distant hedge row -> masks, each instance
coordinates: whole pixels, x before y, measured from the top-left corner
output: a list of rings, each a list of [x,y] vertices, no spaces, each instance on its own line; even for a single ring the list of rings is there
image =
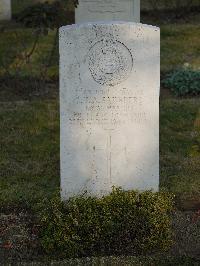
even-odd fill
[[[200,6],[200,4],[199,0],[180,0],[182,1],[176,0],[167,0],[169,1],[163,0],[141,0],[141,9],[144,10],[164,9],[171,9],[183,7],[196,6]],[[48,2],[53,3],[51,2],[59,1],[57,0],[12,0],[13,13],[15,14],[22,11],[23,9],[36,3],[42,2],[40,3]],[[73,4],[74,0],[59,0],[60,1],[64,1],[68,2],[68,8],[71,9],[73,8]],[[122,1],[124,0],[120,0]]]
[[[166,0],[168,1],[164,0],[140,0],[141,2],[141,9],[144,10],[157,10],[164,9],[164,10],[184,8],[189,8],[192,6],[200,6],[200,4],[199,0]]]

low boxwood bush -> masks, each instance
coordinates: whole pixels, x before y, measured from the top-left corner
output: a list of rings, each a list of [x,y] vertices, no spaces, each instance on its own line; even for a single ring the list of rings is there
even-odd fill
[[[165,87],[170,89],[176,96],[193,95],[199,95],[200,93],[200,71],[197,71],[189,69],[180,69],[178,70],[177,70],[168,74],[166,78],[162,81],[162,83]]]
[[[61,202],[59,196],[53,199],[45,205],[44,213],[42,215],[40,237],[42,246],[47,253],[70,258],[78,257],[91,256],[124,255],[130,255],[150,253],[157,251],[162,251],[168,249],[171,244],[172,235],[171,228],[171,213],[173,206],[171,194],[161,193],[154,193],[150,191],[140,193],[136,191],[124,191],[120,188],[113,188],[113,191],[108,195],[101,198],[86,196],[82,196],[69,199],[67,202]]]

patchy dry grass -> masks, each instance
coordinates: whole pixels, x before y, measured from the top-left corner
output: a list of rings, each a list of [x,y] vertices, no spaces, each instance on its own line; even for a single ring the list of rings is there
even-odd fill
[[[0,31],[0,76],[6,75],[5,67],[9,69],[14,77],[14,82],[11,88],[1,85],[0,92],[0,205],[2,212],[0,218],[1,236],[0,243],[0,258],[8,258],[22,260],[30,258],[39,259],[39,254],[34,255],[35,244],[38,253],[37,234],[34,221],[35,214],[40,210],[42,199],[46,197],[50,198],[59,187],[59,105],[57,99],[57,93],[52,97],[48,96],[59,89],[54,84],[52,89],[45,92],[37,91],[38,84],[34,90],[29,85],[23,86],[27,77],[31,79],[39,76],[53,43],[55,32],[51,31],[50,35],[41,37],[37,48],[30,61],[26,65],[22,59],[25,52],[30,51],[34,40],[31,29],[22,29],[11,23],[7,29]],[[167,99],[163,96],[160,107],[160,188],[176,193],[176,201],[178,209],[197,211],[200,207],[200,99]],[[186,63],[196,70],[200,65],[200,29],[198,25],[199,15],[195,15],[195,19],[191,16],[187,22],[181,23],[164,23],[155,19],[150,24],[161,25],[161,72],[166,72],[182,66]],[[157,257],[97,258],[90,258],[82,260],[72,260],[64,262],[56,262],[52,265],[180,265],[200,265],[199,260],[186,257],[179,258],[163,254]],[[174,218],[175,236],[176,243],[171,253],[175,256],[199,256],[199,225],[191,220],[194,215],[177,211]],[[58,77],[58,53],[56,52],[47,73],[47,78]],[[15,14],[26,5],[33,1],[13,0],[13,9]],[[22,79],[21,83],[16,83],[15,77],[16,69]],[[37,210],[34,214],[26,213],[28,209]],[[44,93],[44,97],[36,101]],[[2,242],[5,249],[1,248]],[[24,101],[25,98],[32,101]],[[55,100],[46,100],[51,98]]]
[[[24,259],[28,260],[29,259],[33,259],[37,260],[37,259],[41,252],[40,246],[38,238],[38,228],[36,225],[36,221],[35,217],[28,212],[19,210],[15,214],[14,212],[10,213],[1,213],[0,216],[0,257],[1,265],[7,265],[7,263],[15,261],[19,261]]]
[[[16,206],[20,205],[25,206],[32,206],[41,199],[52,194],[59,185],[59,130],[58,107],[57,103],[53,102],[31,102],[16,102],[12,103],[1,103],[0,110],[0,121],[1,119],[0,133],[1,137],[0,142],[0,185],[1,189],[0,194],[0,204],[2,208],[9,204]]]
[[[46,68],[48,64],[49,57],[50,57],[53,45],[54,45],[55,31],[50,31],[48,35],[41,35],[32,54],[32,50],[36,39],[35,35],[34,30],[25,28],[11,28],[13,27],[0,31],[0,39],[2,40],[0,43],[0,55],[1,53],[0,61],[0,74],[1,76],[9,74],[15,77],[22,77],[26,76],[31,77],[41,77],[41,73],[43,73]],[[46,78],[58,77],[58,51],[56,47],[56,50],[53,54],[52,61],[50,65],[47,69],[47,74]],[[32,56],[28,57],[29,53]]]
[[[200,125],[198,122],[200,118],[200,100],[198,97],[197,99],[167,100],[161,102],[160,135],[160,143],[161,183],[161,187],[173,192],[177,195],[179,202],[183,208],[200,208]]]
[[[0,184],[1,188],[0,197],[0,206],[13,205],[21,205],[32,206],[42,198],[51,196],[59,185],[59,121],[58,102],[53,101],[34,102],[25,101],[9,103],[1,103],[0,110],[0,121],[1,119],[0,133],[1,137],[0,142],[1,147],[0,152]],[[200,154],[197,149],[200,149],[199,132],[199,124],[196,122],[199,116],[199,112],[200,100],[198,99],[166,100],[161,101],[161,116],[160,121],[161,125],[160,140],[161,188],[171,191],[182,197],[198,197],[200,190]]]
[[[199,266],[199,260],[186,257],[176,257],[165,255],[166,256],[160,255],[159,256],[145,257],[146,256],[134,257],[127,257],[129,256],[123,257],[104,257],[76,259],[72,259],[61,261],[54,261],[38,262],[34,265],[41,266],[45,265],[44,264],[44,263],[49,264],[49,263],[53,266],[61,266],[65,265],[72,266],[117,266],[150,266],[161,266],[159,265],[166,266],[177,265],[186,266],[190,265],[195,266]],[[26,264],[21,264],[24,266],[29,265],[25,263]]]
[[[188,24],[182,25],[169,24],[167,25],[162,25],[161,28],[161,71],[166,72],[174,69],[175,68],[182,67],[186,64],[189,64],[192,68],[197,69],[200,67],[200,37],[199,39],[200,31],[200,27],[197,25]]]
[[[29,29],[21,28],[14,26],[13,27],[9,26],[9,27],[0,32],[0,52],[2,55],[0,59],[0,74],[2,75],[6,74],[6,70],[9,70],[12,75],[20,74],[20,76],[25,76],[40,77],[48,61],[48,56],[50,55],[55,36],[55,31],[51,31],[48,36],[41,36],[34,52],[29,61],[24,60],[25,54],[30,52],[33,46],[34,38],[33,30]],[[192,24],[192,19],[190,22],[182,24],[177,23],[160,24],[161,30],[161,71],[166,72],[184,66],[184,64],[189,64],[193,69],[198,69],[200,65],[200,26],[196,23]],[[58,77],[58,51],[57,48],[52,58],[52,61],[48,69],[46,78]],[[159,25],[159,21],[155,21],[155,25]]]

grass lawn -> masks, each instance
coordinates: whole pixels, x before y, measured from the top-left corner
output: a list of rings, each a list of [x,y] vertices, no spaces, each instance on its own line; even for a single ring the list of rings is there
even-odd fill
[[[11,22],[8,26],[0,25],[0,129],[0,260],[14,259],[19,260],[37,260],[43,257],[37,237],[32,237],[37,235],[37,216],[41,209],[44,198],[51,198],[59,189],[59,181],[60,177],[59,168],[59,114],[58,85],[55,81],[58,77],[58,50],[54,53],[51,64],[47,72],[48,83],[38,83],[41,77],[41,72],[46,62],[46,57],[50,54],[56,32],[52,30],[48,36],[41,36],[35,51],[27,63],[23,57],[32,50],[34,39],[32,30],[22,28]],[[200,224],[192,222],[194,213],[200,209],[200,97],[184,98],[167,97],[161,97],[160,108],[160,189],[176,193],[176,209],[174,217],[175,244],[169,254],[161,254],[156,257],[122,258],[103,258],[66,261],[64,265],[200,265],[199,259],[200,242],[199,238],[200,232]],[[165,73],[188,63],[193,69],[200,69],[200,26],[195,22],[199,19],[199,15],[195,15],[195,21],[191,16],[187,22],[168,23],[147,17],[142,18],[144,22],[160,25],[161,29],[161,72]],[[14,13],[18,12],[28,1],[13,1]],[[1,249],[1,243],[7,243],[7,249]],[[11,75],[8,79],[7,70]]]
[[[1,125],[0,129],[1,141],[0,168],[0,175],[1,194],[0,199],[1,205],[5,206],[6,203],[17,205],[34,206],[35,203],[40,201],[44,197],[52,195],[52,194],[59,185],[59,129],[58,108],[58,104],[54,102],[16,102],[14,103],[7,103],[1,104],[0,111],[0,115]]]
[[[0,31],[0,39],[2,40],[0,43],[0,55],[1,53],[0,62],[0,75],[2,76],[8,74],[14,76],[27,77],[32,76],[30,77],[40,78],[43,71],[45,67],[48,63],[48,59],[51,54],[52,48],[54,43],[55,35],[55,31],[51,30],[47,36],[40,35],[39,39],[33,53],[31,53],[34,46],[36,35],[32,29],[22,28],[13,28],[11,23],[10,28]],[[47,78],[58,77],[58,53],[57,49],[53,55],[52,62],[50,66],[47,71]],[[27,58],[30,53],[31,57]]]
[[[10,29],[5,32],[0,32],[0,37],[2,41],[0,44],[0,51],[2,55],[0,62],[3,63],[14,75],[18,70],[23,75],[39,76],[45,63],[45,59],[51,51],[54,40],[55,31],[51,31],[48,36],[42,36],[40,39],[37,47],[29,62],[27,63],[22,59],[25,52],[29,52],[32,48],[34,39],[32,31],[27,29]],[[189,63],[193,68],[197,69],[200,64],[200,55],[200,38],[197,37],[200,35],[200,29],[198,25],[186,24],[188,25],[179,25],[170,24],[166,25],[161,25],[161,72],[166,72],[178,67],[183,67],[184,63]],[[58,61],[55,53],[51,66],[48,70],[48,77],[58,76]],[[4,74],[6,69],[1,66],[0,69],[0,74]],[[25,49],[23,44],[26,44]],[[15,44],[13,47],[13,41]]]
[[[11,75],[30,76],[40,78],[48,61],[48,56],[50,56],[55,37],[55,30],[50,31],[48,35],[40,37],[35,49],[29,60],[26,60],[26,55],[30,53],[34,45],[34,39],[35,41],[34,30],[17,27],[11,23],[0,27],[0,40],[1,38],[0,47],[0,76],[5,75],[9,71]],[[170,22],[166,24],[162,21],[143,16],[142,20],[143,22],[155,25],[159,25],[161,29],[161,73],[165,73],[174,69],[182,67],[186,64],[188,64],[194,69],[199,69],[200,63],[200,27],[193,19],[193,17],[189,17],[187,23],[174,23]],[[58,78],[58,45],[53,55],[51,62],[45,74],[46,78]],[[200,15],[195,14],[196,21],[200,21]]]
[[[168,100],[161,101],[160,112],[160,176],[161,188],[171,191],[177,195],[178,202],[183,209],[192,208],[200,209],[200,99],[196,99]]]
[[[0,201],[1,207],[8,205],[20,205],[30,207],[41,201],[42,198],[51,196],[59,186],[59,113],[58,100],[46,101],[35,101],[31,102],[27,101],[9,102],[1,103],[0,110],[0,117],[1,123],[0,132],[1,138],[0,142],[1,146],[0,153],[0,184],[1,188],[0,197]],[[177,194],[184,193],[185,197],[191,196],[194,198],[198,198],[200,191],[200,153],[198,149],[200,148],[200,126],[198,121],[200,120],[199,106],[200,102],[199,99],[171,99],[161,101],[160,131],[160,145],[161,177],[160,184],[161,189],[165,189]],[[195,203],[200,205],[200,200]]]
[[[175,25],[171,24],[169,25],[162,25],[161,28],[161,72],[166,72],[178,67],[183,67],[184,63],[188,63],[192,68],[197,69],[200,67],[200,38],[198,37],[200,34],[200,27],[197,25],[188,24],[184,25],[179,24]]]
[[[37,231],[37,216],[41,209],[44,198],[51,198],[59,188],[59,119],[58,100],[44,100],[42,101],[24,101],[2,102],[0,108],[0,119],[1,123],[0,132],[0,188],[0,199],[1,217],[0,222],[3,240],[12,242],[12,251],[5,249],[3,258],[16,258],[23,257],[34,260],[49,259],[40,253],[40,247],[38,239],[33,238],[33,232]],[[102,265],[107,265],[108,260],[113,266],[119,261],[121,265],[142,265],[170,265],[198,265],[198,260],[188,256],[197,256],[200,245],[199,237],[200,229],[200,223],[192,223],[193,211],[197,211],[200,206],[200,138],[199,112],[200,100],[196,99],[170,99],[162,100],[160,108],[161,112],[160,121],[161,125],[160,140],[160,159],[161,163],[160,188],[176,193],[176,204],[177,210],[174,215],[175,244],[170,254],[158,257],[130,258],[106,258],[90,260],[91,265],[97,265],[101,261]],[[85,260],[66,261],[67,265],[85,265]],[[188,255],[178,259],[177,254],[181,256]],[[188,211],[184,213],[179,210]]]

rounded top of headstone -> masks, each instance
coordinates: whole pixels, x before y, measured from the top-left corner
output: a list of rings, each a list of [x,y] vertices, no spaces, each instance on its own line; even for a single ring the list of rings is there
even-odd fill
[[[124,26],[122,25],[131,26],[140,27],[153,29],[154,30],[160,30],[160,28],[156,26],[152,25],[145,24],[141,23],[134,22],[118,21],[112,21],[108,22],[102,21],[98,21],[96,22],[88,22],[77,24],[73,24],[60,27],[60,31],[65,30],[79,28],[92,27],[97,26],[95,27],[102,26]]]

